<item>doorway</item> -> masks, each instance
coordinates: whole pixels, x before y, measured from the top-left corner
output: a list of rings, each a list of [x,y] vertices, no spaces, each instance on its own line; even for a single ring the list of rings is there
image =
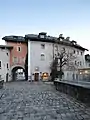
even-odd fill
[[[8,76],[9,74],[7,72],[6,77],[6,82],[8,82]]]
[[[35,73],[34,75],[34,79],[35,81],[39,81],[39,73]]]

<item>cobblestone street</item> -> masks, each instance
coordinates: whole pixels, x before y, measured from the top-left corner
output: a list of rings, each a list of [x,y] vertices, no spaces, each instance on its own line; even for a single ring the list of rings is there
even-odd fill
[[[3,89],[0,89],[0,120],[90,120],[90,108],[70,97],[55,90],[54,86],[51,84],[44,83],[40,82],[36,82],[32,83],[28,82],[10,82],[12,83],[7,83],[5,84]]]

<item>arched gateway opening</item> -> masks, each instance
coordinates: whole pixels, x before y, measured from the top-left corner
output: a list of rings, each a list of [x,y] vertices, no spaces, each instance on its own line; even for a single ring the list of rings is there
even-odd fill
[[[14,68],[13,66],[11,73],[12,71],[12,81],[20,81],[18,80],[23,81],[25,80],[25,69],[21,66],[15,66]]]

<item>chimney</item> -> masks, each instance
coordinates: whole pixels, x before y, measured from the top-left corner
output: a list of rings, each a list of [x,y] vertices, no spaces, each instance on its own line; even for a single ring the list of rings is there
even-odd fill
[[[70,39],[70,37],[66,37],[66,40],[69,41]]]
[[[72,40],[71,43],[75,45],[76,44],[78,43],[74,40]]]
[[[43,32],[42,32],[40,33],[39,34],[40,39],[41,38],[45,38],[47,33]]]
[[[61,34],[60,33],[59,38],[62,38],[63,36],[63,34]]]

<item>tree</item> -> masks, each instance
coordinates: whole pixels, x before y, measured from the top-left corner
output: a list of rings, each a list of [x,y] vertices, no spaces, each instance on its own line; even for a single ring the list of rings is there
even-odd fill
[[[25,79],[28,80],[28,53],[26,54],[25,65]]]
[[[74,70],[75,70],[77,66],[75,66],[74,60],[76,57],[72,52],[68,53],[70,52],[67,53],[64,48],[63,51],[62,49],[59,53],[58,51],[57,54],[55,58],[52,63],[51,68],[51,79],[53,80],[58,77],[59,77],[61,81],[63,75],[64,75],[63,69]]]
[[[58,76],[57,71],[58,73],[57,69],[58,59],[56,57],[54,61],[53,59],[53,62],[52,62],[50,67],[51,71],[51,80],[54,81],[55,77],[58,77],[57,74]]]

